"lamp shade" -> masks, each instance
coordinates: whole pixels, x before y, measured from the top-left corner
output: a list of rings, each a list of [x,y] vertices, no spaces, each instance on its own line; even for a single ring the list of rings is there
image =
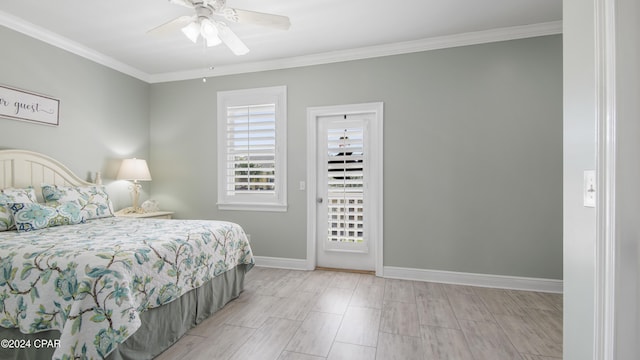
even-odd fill
[[[116,178],[119,180],[149,181],[153,180],[152,179],[146,161],[143,159],[139,159],[134,158],[130,159],[125,159],[123,160]]]

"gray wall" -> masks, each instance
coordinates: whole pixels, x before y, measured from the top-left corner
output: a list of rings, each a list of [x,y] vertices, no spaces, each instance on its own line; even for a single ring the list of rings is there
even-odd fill
[[[384,265],[389,266],[556,279],[562,279],[562,36],[543,37],[292,69],[211,78],[206,82],[193,80],[151,85],[150,102],[152,193],[165,209],[175,210],[179,218],[225,219],[238,222],[251,234],[255,254],[262,256],[303,259],[306,255],[306,194],[298,189],[298,182],[306,178],[306,107],[378,101],[385,103],[384,153]],[[288,188],[289,210],[285,213],[218,211],[216,205],[216,91],[286,84],[288,88]]]
[[[0,148],[15,148],[41,152],[61,161],[75,173],[83,176],[91,172],[101,171],[106,185],[114,178],[122,158],[137,156],[141,158],[149,157],[149,85],[143,82],[85,59],[0,26],[0,43],[2,47],[0,58],[0,84],[43,94],[60,99],[60,125],[56,127],[0,118]],[[118,208],[129,205],[130,201],[126,183],[121,181],[109,184],[108,189]]]
[[[175,210],[179,218],[228,219],[242,224],[252,236],[256,255],[298,259],[306,257],[306,195],[296,187],[306,177],[306,107],[377,101],[385,102],[385,225],[385,266],[562,279],[562,39],[558,35],[293,69],[211,78],[205,83],[195,80],[149,85],[118,72],[4,28],[0,27],[0,40],[4,49],[0,62],[0,83],[56,97],[61,100],[61,125],[54,127],[0,119],[0,148],[23,148],[46,153],[62,161],[79,175],[101,170],[118,208],[130,204],[125,183],[113,181],[120,159],[134,156],[148,158],[154,180],[145,186],[165,209]],[[223,212],[216,210],[216,91],[277,85],[288,85],[288,213],[230,211]]]

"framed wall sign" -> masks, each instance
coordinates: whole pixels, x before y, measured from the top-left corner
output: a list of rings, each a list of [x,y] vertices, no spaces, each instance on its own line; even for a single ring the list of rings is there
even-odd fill
[[[22,90],[0,85],[0,117],[9,119],[26,121],[51,125],[55,126],[59,125],[59,100],[46,96]]]

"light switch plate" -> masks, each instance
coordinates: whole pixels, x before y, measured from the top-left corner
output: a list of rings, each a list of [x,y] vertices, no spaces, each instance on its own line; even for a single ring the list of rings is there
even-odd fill
[[[594,170],[584,170],[583,191],[583,205],[586,207],[595,207],[596,203],[596,178]]]

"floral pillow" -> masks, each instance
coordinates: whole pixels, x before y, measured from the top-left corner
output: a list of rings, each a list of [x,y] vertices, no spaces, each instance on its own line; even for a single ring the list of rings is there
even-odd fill
[[[8,204],[13,203],[36,203],[37,201],[35,192],[33,188],[29,188],[25,189],[6,189],[0,190],[0,231],[15,230],[15,223],[12,211],[9,209]]]
[[[114,216],[113,206],[108,194],[107,194],[104,186],[84,186],[76,187],[49,185],[42,185],[42,194],[47,205],[58,205],[69,202],[76,202],[82,209],[84,218],[87,220]]]
[[[22,232],[32,231],[55,226],[79,224],[85,222],[80,205],[74,202],[68,202],[55,207],[34,203],[15,203],[9,204],[9,208],[12,212],[14,217],[17,231]]]

